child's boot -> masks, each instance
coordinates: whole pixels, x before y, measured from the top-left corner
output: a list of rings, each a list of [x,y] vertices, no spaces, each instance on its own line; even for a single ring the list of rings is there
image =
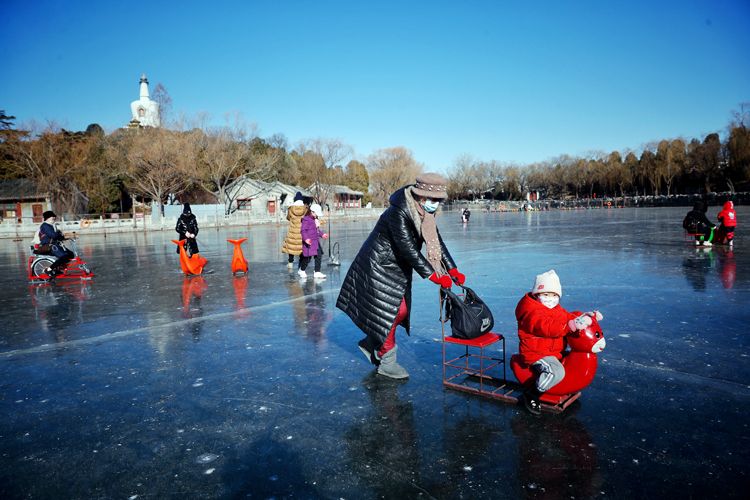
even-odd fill
[[[536,388],[527,389],[524,393],[524,403],[526,408],[531,414],[536,415],[540,415],[542,411],[541,401],[540,403],[539,398],[541,394]]]

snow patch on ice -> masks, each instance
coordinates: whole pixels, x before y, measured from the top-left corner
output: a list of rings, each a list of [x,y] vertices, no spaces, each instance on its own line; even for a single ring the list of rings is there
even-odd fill
[[[196,458],[196,463],[203,464],[205,464],[210,463],[216,460],[219,456],[215,454],[211,453],[205,453],[203,454],[202,454]]]

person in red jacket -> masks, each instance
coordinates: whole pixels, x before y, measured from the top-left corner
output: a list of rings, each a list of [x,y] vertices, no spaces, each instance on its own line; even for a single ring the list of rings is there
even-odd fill
[[[732,201],[726,201],[722,210],[718,213],[717,217],[721,224],[719,230],[717,239],[719,243],[727,242],[731,247],[733,243],[734,232],[737,224],[736,212]]]
[[[519,302],[515,311],[518,324],[519,352],[525,364],[530,365],[532,372],[536,375],[524,394],[524,401],[527,408],[532,414],[538,414],[542,411],[539,396],[563,380],[566,373],[561,361],[566,345],[565,336],[569,333],[584,329],[592,323],[591,316],[595,316],[599,320],[604,317],[597,310],[592,313],[568,312],[559,303],[562,293],[559,277],[553,269],[537,276],[532,291],[527,293]]]

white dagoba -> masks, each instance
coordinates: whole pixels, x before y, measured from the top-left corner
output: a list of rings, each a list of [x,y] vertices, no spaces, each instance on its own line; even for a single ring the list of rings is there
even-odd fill
[[[148,81],[145,74],[142,74],[140,81],[140,98],[131,103],[131,111],[132,115],[131,126],[136,124],[141,126],[160,127],[159,107],[157,103],[149,98]]]

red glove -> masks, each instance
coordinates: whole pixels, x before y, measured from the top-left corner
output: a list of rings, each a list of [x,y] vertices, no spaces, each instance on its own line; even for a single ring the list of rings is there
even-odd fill
[[[440,285],[441,287],[447,289],[452,287],[452,281],[449,276],[445,275],[438,277],[436,273],[433,273],[429,278],[429,280],[436,284]]]
[[[465,275],[461,273],[456,269],[458,268],[453,268],[447,273],[456,280],[459,285],[463,285],[465,282]]]

